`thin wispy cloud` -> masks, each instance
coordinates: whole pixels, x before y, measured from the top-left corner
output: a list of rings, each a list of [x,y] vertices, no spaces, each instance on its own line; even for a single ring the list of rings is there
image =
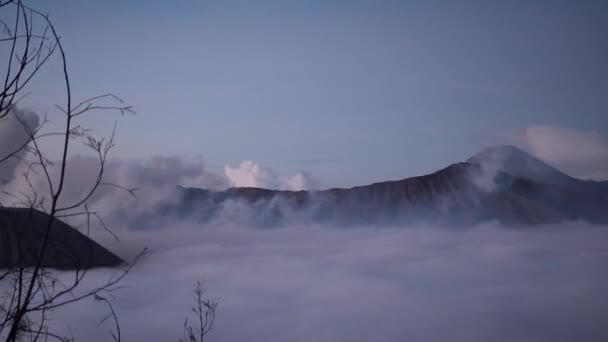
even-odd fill
[[[538,157],[578,176],[584,178],[608,180],[608,140],[596,131],[588,130],[581,130],[573,128],[550,125],[535,125],[526,128],[514,134],[513,139],[514,143]]]

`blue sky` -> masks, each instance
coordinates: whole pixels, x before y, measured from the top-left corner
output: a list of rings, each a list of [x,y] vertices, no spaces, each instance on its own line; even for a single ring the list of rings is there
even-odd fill
[[[305,168],[327,186],[347,186],[422,174],[464,159],[486,146],[509,142],[510,137],[531,126],[545,125],[594,134],[601,140],[608,140],[608,6],[598,1],[514,1],[510,2],[394,1],[59,1],[33,1],[35,5],[52,15],[67,48],[76,95],[83,97],[108,92],[118,94],[135,107],[139,115],[119,120],[119,145],[114,155],[123,158],[144,158],[155,155],[201,156],[212,166],[234,165],[245,159],[252,159],[281,173],[292,173]],[[40,77],[28,104],[40,113],[59,97],[54,71],[48,71]],[[104,133],[114,124],[110,117],[95,117],[90,123]]]

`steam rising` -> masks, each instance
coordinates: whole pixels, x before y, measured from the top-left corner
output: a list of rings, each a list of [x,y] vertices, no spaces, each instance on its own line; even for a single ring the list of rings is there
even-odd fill
[[[226,165],[224,174],[217,173],[208,169],[201,159],[190,159],[177,156],[157,156],[144,160],[108,160],[104,168],[104,173],[101,185],[87,203],[89,209],[100,213],[110,226],[126,226],[147,229],[161,225],[160,221],[167,221],[158,212],[160,206],[170,207],[177,204],[182,196],[179,187],[192,187],[216,190],[223,190],[233,186],[253,186],[293,190],[305,190],[318,187],[318,183],[306,170],[291,177],[279,176],[270,169],[251,161],[245,161],[235,168]],[[60,201],[60,206],[70,206],[77,203],[89,193],[99,171],[99,160],[89,156],[74,155],[67,160],[66,183]],[[7,193],[0,193],[0,199],[8,204],[15,200],[9,195],[23,191],[36,191],[39,196],[49,197],[47,180],[43,172],[29,174],[28,182],[22,177],[16,177],[2,187]],[[57,180],[60,169],[57,162],[54,167],[50,167],[51,179]],[[251,212],[253,208],[247,207],[240,208],[236,202],[228,214],[234,214],[234,210]],[[68,223],[77,226],[84,222],[77,217],[69,219]],[[18,165],[18,159],[10,168],[11,173],[18,167],[25,168],[25,164]],[[83,211],[82,206],[72,211]],[[29,188],[30,183],[35,190]],[[122,186],[122,190],[114,185]]]

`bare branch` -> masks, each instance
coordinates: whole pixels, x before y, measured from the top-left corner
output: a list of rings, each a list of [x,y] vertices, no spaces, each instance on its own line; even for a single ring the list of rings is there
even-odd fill
[[[193,327],[186,318],[184,322],[184,338],[179,341],[182,342],[203,342],[205,337],[212,328],[216,317],[217,302],[204,298],[205,292],[201,282],[197,281],[195,288],[193,291],[193,297],[195,304],[191,309],[197,320],[197,328]]]
[[[74,106],[71,83],[66,54],[59,35],[49,16],[27,6],[20,0],[0,0],[0,8],[11,11],[13,20],[8,23],[0,21],[4,36],[0,38],[0,43],[9,46],[5,72],[0,89],[0,120],[14,113],[27,139],[5,155],[0,156],[0,163],[13,159],[21,162],[25,167],[21,174],[24,180],[24,187],[11,192],[1,189],[0,194],[15,202],[9,205],[28,208],[30,221],[37,209],[42,209],[49,215],[44,223],[21,222],[12,227],[16,235],[16,263],[0,273],[0,281],[7,283],[7,291],[4,296],[0,296],[0,336],[11,342],[28,337],[31,341],[52,339],[64,341],[73,340],[50,331],[45,324],[48,314],[54,310],[90,297],[108,304],[117,331],[111,333],[115,341],[120,341],[120,329],[115,311],[103,295],[115,290],[146,250],[142,251],[132,263],[123,267],[113,274],[105,283],[88,290],[80,289],[87,270],[72,252],[67,241],[59,241],[62,247],[57,253],[66,258],[75,258],[76,269],[72,272],[73,278],[62,282],[45,262],[52,234],[57,225],[57,219],[81,216],[86,218],[87,234],[92,219],[117,240],[117,236],[106,226],[98,212],[89,209],[88,203],[101,185],[123,190],[135,197],[135,189],[102,180],[108,156],[114,145],[116,126],[107,140],[93,137],[90,129],[81,126],[77,121],[84,114],[96,111],[115,111],[123,114],[134,113],[133,109],[116,95],[106,94],[89,98]],[[15,112],[22,99],[28,95],[26,88],[52,56],[58,56],[62,69],[62,82],[65,87],[65,103],[58,107],[62,113],[61,130],[54,132],[43,132],[47,118],[37,127],[31,127]],[[85,144],[95,151],[99,165],[99,172],[89,191],[79,200],[66,206],[61,205],[66,186],[66,176],[69,167],[68,160],[71,145],[76,138],[85,140]],[[30,227],[34,225],[41,226],[40,246],[36,246],[36,251],[25,250],[23,244],[31,232]],[[61,150],[58,158],[49,158],[43,150],[47,138],[61,138]],[[32,180],[32,175],[41,175],[48,188],[48,197],[38,193],[39,190]],[[40,22],[43,28],[40,32],[35,28]],[[108,100],[116,103],[101,103]],[[1,210],[4,204],[0,203]]]

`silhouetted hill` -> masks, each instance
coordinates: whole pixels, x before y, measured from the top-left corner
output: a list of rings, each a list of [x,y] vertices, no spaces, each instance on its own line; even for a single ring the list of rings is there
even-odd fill
[[[319,191],[282,191],[254,188],[232,188],[219,192],[193,188],[182,189],[183,198],[177,206],[165,208],[165,213],[169,212],[181,217],[189,216],[201,222],[245,213],[245,221],[265,226],[279,224],[290,221],[328,222],[347,225],[376,223],[397,224],[423,221],[441,224],[471,224],[491,220],[513,225],[538,224],[577,220],[583,220],[595,223],[608,223],[608,193],[604,184],[579,180],[564,173],[525,152],[510,146],[505,146],[485,150],[463,163],[454,164],[432,174],[395,181],[382,182],[348,189],[331,189]]]
[[[34,266],[39,252],[43,243],[49,218],[48,214],[38,211],[25,208],[0,208],[0,268],[6,268],[15,266],[21,263],[26,266]],[[54,219],[52,226],[45,255],[42,263],[44,267],[62,269],[85,269],[99,267],[109,267],[118,265],[124,261],[97,243],[60,220]]]

